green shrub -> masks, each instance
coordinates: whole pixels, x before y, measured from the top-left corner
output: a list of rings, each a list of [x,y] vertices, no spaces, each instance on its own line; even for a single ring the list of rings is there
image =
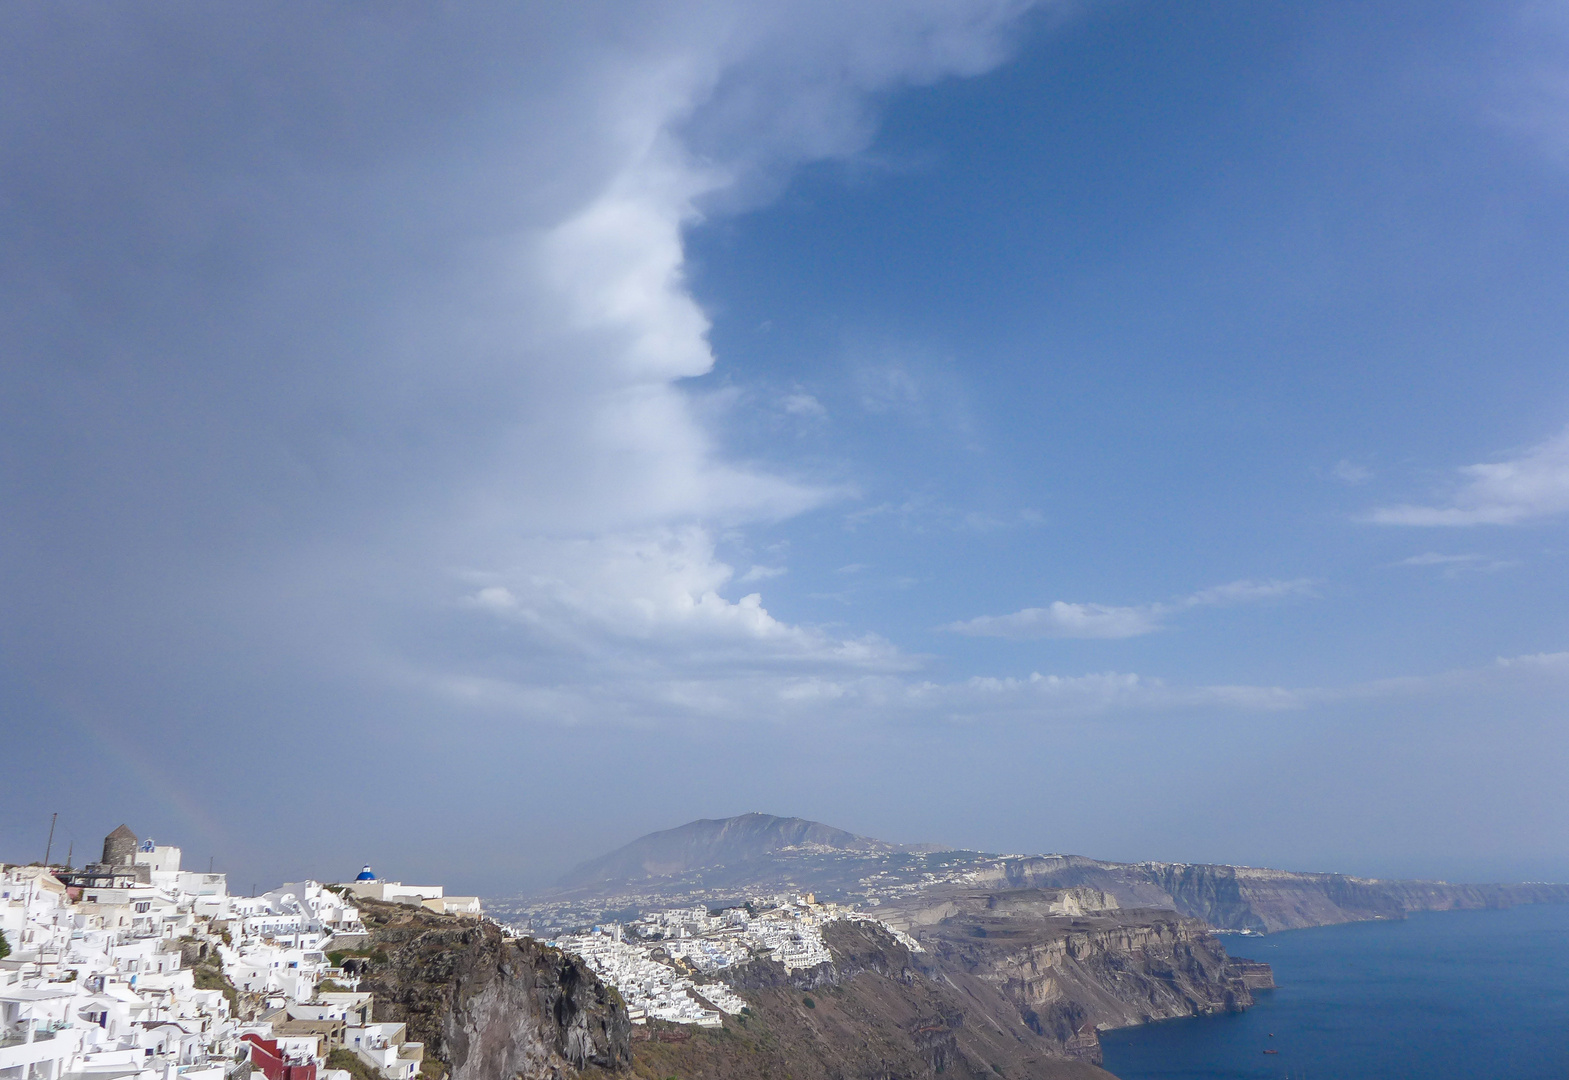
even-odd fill
[[[339,1048],[330,1052],[326,1063],[328,1068],[344,1070],[350,1073],[352,1080],[382,1080],[379,1074],[362,1060],[351,1049]]]

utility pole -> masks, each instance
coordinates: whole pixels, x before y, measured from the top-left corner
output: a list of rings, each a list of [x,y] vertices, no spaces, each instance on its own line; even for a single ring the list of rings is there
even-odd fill
[[[49,861],[52,850],[52,841],[58,816],[58,811],[52,815],[44,863],[45,868],[49,865]]]

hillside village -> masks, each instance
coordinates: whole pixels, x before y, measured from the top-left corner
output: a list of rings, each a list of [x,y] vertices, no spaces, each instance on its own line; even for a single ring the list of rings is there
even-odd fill
[[[180,849],[139,839],[123,824],[105,838],[101,860],[81,869],[0,864],[0,1080],[237,1080],[259,1070],[269,1080],[411,1080],[422,1072],[423,1046],[405,1040],[404,1025],[374,1023],[372,995],[356,992],[363,961],[353,955],[368,938],[354,900],[361,898],[408,904],[472,919],[483,916],[478,898],[445,896],[441,886],[409,886],[377,879],[367,866],[354,881],[332,884],[309,881],[287,884],[257,896],[232,896],[224,874],[183,870]]]
[[[837,904],[820,904],[810,893],[780,895],[712,913],[704,906],[648,913],[624,925],[615,923],[593,927],[591,932],[559,936],[549,943],[583,957],[595,973],[621,993],[633,1024],[654,1020],[714,1027],[722,1025],[722,1014],[737,1015],[747,1003],[713,974],[754,958],[779,962],[789,971],[829,963],[833,959],[823,938],[823,927],[837,919],[875,920]],[[912,938],[884,926],[912,950],[921,949]]]
[[[184,870],[179,847],[159,845],[121,826],[105,838],[101,860],[82,867],[0,865],[0,931],[9,954],[0,957],[0,1080],[247,1080],[258,1070],[268,1080],[405,1080],[440,1076],[443,1068],[397,1023],[375,1023],[373,996],[357,989],[377,955],[358,906],[368,901],[410,905],[462,918],[487,919],[477,898],[445,895],[443,888],[380,880],[367,866],[351,882],[293,882],[255,896],[231,896],[225,874]],[[556,936],[546,943],[580,956],[601,979],[619,991],[633,1025],[655,1021],[713,1027],[746,1008],[746,1001],[717,977],[719,972],[751,960],[777,961],[790,971],[830,961],[822,929],[837,919],[877,921],[838,903],[819,903],[812,893],[788,893],[713,912],[703,905],[647,912],[626,923],[609,922]],[[915,940],[884,926],[914,950]],[[515,938],[529,931],[501,924]]]

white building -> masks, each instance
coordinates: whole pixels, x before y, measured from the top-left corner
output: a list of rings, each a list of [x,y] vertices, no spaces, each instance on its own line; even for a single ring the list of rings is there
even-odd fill
[[[416,1080],[423,1060],[423,1045],[409,1041],[403,1024],[374,1024],[371,995],[352,992],[358,978],[330,965],[326,949],[357,947],[367,936],[351,891],[313,881],[290,883],[256,897],[230,896],[225,875],[184,870],[180,848],[138,839],[123,825],[105,838],[104,859],[81,870],[0,865],[0,928],[12,952],[0,962],[0,1080],[222,1080],[246,1056],[265,1052],[254,1040],[276,1043],[282,1061],[316,1064],[320,1080],[350,1080],[348,1072],[322,1069],[329,1038],[312,1030],[317,1024],[349,1035],[352,1050],[386,1080]],[[481,915],[478,898],[446,896],[443,887],[374,882],[351,883],[363,895],[474,917]],[[185,959],[216,955],[252,1020],[238,1021],[224,989],[199,989]],[[320,994],[317,989],[328,976],[352,991]]]

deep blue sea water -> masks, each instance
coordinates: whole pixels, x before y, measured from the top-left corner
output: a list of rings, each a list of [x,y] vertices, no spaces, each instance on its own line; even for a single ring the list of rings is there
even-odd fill
[[[1124,1080],[1211,1078],[1251,1080],[1366,1080],[1409,1077],[1424,1080],[1569,1080],[1569,905],[1540,905],[1501,911],[1422,913],[1405,920],[1290,931],[1262,937],[1225,936],[1228,952],[1271,963],[1280,988],[1257,994],[1258,1003],[1244,1014],[1170,1021],[1102,1034],[1106,1068]]]

